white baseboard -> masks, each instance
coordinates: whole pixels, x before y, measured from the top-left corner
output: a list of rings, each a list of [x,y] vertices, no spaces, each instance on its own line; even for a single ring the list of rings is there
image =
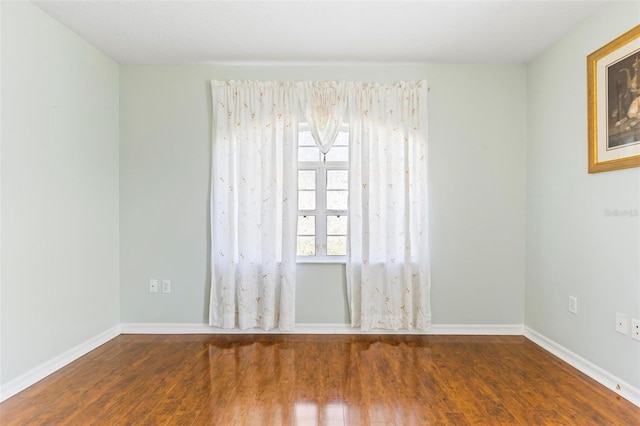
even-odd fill
[[[433,325],[429,331],[415,330],[411,331],[403,330],[380,330],[362,331],[357,328],[353,328],[348,324],[296,324],[294,331],[290,332],[283,332],[276,330],[265,331],[260,329],[241,330],[237,329],[223,329],[211,327],[205,324],[137,323],[121,324],[121,334],[374,334],[396,334],[429,335],[443,334],[454,335],[522,335],[525,327],[519,324],[507,325]]]
[[[601,368],[532,329],[525,326],[524,336],[544,349],[593,379],[632,403],[640,407],[640,389],[636,388]]]
[[[5,400],[32,385],[98,347],[110,340],[116,337],[120,334],[120,327],[116,326],[111,328],[44,363],[8,382],[0,387],[0,402]]]
[[[471,324],[467,325],[463,324],[459,325],[440,324],[432,325],[432,327],[428,334],[441,335],[517,335],[521,336],[524,332],[524,325],[520,324],[481,324],[477,325]]]

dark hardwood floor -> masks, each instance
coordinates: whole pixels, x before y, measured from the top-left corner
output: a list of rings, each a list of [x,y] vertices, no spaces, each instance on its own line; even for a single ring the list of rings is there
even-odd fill
[[[477,425],[509,424],[524,425],[640,425],[640,408],[623,399],[521,336],[307,335],[121,335],[22,392],[0,404],[0,425],[156,425]]]

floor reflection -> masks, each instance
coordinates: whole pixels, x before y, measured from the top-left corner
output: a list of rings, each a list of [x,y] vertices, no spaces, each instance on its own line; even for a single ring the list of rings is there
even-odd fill
[[[378,422],[409,424],[417,422],[415,408],[424,404],[423,399],[430,390],[429,380],[420,378],[414,372],[429,369],[431,350],[426,340],[420,345],[414,335],[408,343],[394,338],[387,342],[380,335],[371,338],[340,336],[335,337],[289,336],[284,338],[270,337],[268,344],[252,336],[250,340],[216,343],[209,346],[210,382],[213,395],[206,410],[201,413],[202,418],[224,423],[255,424],[284,424],[319,425],[368,424]]]

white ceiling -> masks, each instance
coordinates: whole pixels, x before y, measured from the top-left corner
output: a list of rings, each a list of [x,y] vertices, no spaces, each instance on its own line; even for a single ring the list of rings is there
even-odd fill
[[[315,62],[494,63],[526,63],[584,19],[612,1],[540,0],[481,1],[430,1],[308,1],[300,0],[278,1],[211,0],[200,1],[98,0],[54,1],[46,0],[34,2],[42,9],[121,64],[258,63],[271,62]]]

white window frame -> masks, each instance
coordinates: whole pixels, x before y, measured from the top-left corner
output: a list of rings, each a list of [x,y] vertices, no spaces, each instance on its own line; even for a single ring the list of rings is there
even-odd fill
[[[298,161],[298,171],[309,170],[315,171],[316,175],[316,206],[315,210],[298,210],[298,216],[315,216],[315,256],[297,256],[297,263],[338,263],[342,264],[346,263],[346,255],[327,255],[327,216],[348,216],[348,210],[327,210],[326,202],[327,196],[327,171],[336,170],[349,170],[349,161],[324,161],[320,159],[317,161]],[[300,124],[300,133],[309,130],[306,125]],[[348,133],[348,126],[343,126],[340,131]]]

